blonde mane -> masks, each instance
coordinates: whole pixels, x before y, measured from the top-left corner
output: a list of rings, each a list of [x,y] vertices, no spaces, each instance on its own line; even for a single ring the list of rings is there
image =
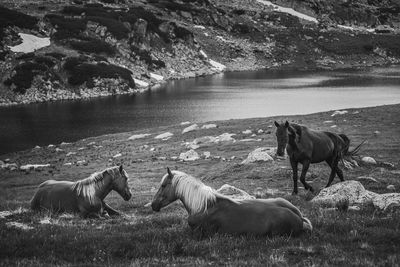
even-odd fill
[[[174,187],[176,197],[180,199],[185,205],[189,209],[189,213],[192,214],[204,212],[210,207],[214,205],[217,201],[217,197],[225,197],[214,190],[214,189],[206,185],[199,180],[185,173],[178,171],[172,171],[173,175],[172,184],[173,189]],[[165,175],[162,181],[164,181],[168,175]]]
[[[112,178],[113,179],[118,176],[119,171],[118,166],[116,167],[112,167],[92,174],[88,177],[84,179],[77,181],[73,186],[73,190],[76,191],[77,195],[88,199],[91,205],[93,203],[95,195],[95,194],[98,190],[104,186],[104,173],[108,173]]]

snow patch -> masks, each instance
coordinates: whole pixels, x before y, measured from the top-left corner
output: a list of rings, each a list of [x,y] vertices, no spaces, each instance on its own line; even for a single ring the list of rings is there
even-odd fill
[[[134,80],[135,84],[139,86],[140,87],[148,87],[149,85],[150,84],[144,81],[140,80],[134,78]]]
[[[222,71],[226,69],[226,66],[222,64],[210,59],[209,62],[214,68],[220,71]]]
[[[153,79],[158,80],[156,81],[160,81],[164,80],[164,77],[160,75],[154,73],[150,73],[150,77]]]
[[[50,38],[47,37],[43,38],[38,37],[30,34],[20,33],[19,34],[18,34],[22,40],[22,43],[18,45],[14,46],[9,46],[11,51],[16,52],[27,53],[34,52],[34,51],[39,49],[50,45]]]
[[[272,7],[274,11],[285,13],[286,13],[304,20],[309,21],[314,23],[318,23],[318,20],[315,18],[299,12],[291,8],[284,7],[274,4],[270,1],[260,0],[258,0],[256,1],[264,5]]]

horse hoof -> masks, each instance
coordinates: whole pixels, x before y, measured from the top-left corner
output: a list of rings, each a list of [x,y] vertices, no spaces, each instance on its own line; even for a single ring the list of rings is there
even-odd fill
[[[297,195],[299,193],[297,191],[293,191],[292,194],[293,195]]]

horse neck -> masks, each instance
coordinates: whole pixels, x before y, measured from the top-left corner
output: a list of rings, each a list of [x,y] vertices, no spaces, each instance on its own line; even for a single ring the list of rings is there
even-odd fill
[[[217,195],[214,190],[210,187],[205,185],[198,181],[194,184],[184,180],[183,178],[178,181],[176,181],[175,190],[176,197],[182,202],[185,208],[190,215],[198,213],[204,212],[215,204],[217,200]]]
[[[113,178],[107,173],[106,172],[103,176],[103,178],[102,182],[99,182],[98,190],[96,192],[96,196],[100,198],[102,200],[109,194],[112,189],[112,182]]]
[[[90,177],[80,181],[76,182],[75,186],[75,190],[77,190],[77,194],[88,198],[91,203],[96,198],[100,198],[98,199],[103,200],[108,194],[112,189],[112,176],[107,172],[103,172],[102,176],[100,177],[94,176],[96,177]]]

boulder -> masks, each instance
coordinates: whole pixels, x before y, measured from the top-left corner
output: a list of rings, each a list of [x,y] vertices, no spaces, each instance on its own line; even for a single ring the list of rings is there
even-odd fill
[[[366,190],[360,182],[350,180],[339,183],[333,185],[320,191],[320,193],[310,202],[326,206],[335,207],[338,203],[342,203],[344,201],[348,201],[349,205],[365,204],[372,203],[376,209],[384,210],[391,209],[395,207],[400,207],[400,193],[395,193],[379,194]]]
[[[234,199],[253,199],[256,197],[252,196],[243,190],[240,189],[228,184],[225,184],[218,189],[217,190],[218,193],[228,196]]]
[[[216,137],[217,138],[216,142],[219,143],[217,142],[222,142],[235,141],[235,139],[231,137],[235,135],[236,134],[224,133]]]
[[[151,135],[152,134],[135,134],[137,135],[133,135],[128,138],[128,140],[134,140],[144,138]]]
[[[194,150],[192,149],[188,151],[180,154],[179,157],[180,160],[187,161],[194,161],[199,159],[200,158],[198,153]]]
[[[251,152],[250,152],[248,156],[241,164],[247,164],[255,162],[262,161],[266,162],[269,161],[273,161],[273,158],[268,154],[271,152],[270,148],[264,147],[260,147],[262,148],[258,148]]]
[[[242,131],[242,134],[248,135],[253,133],[252,132],[250,129],[246,129],[248,130]]]
[[[196,124],[192,124],[194,125],[189,126],[184,129],[183,128],[182,134],[189,132],[194,131],[199,129],[199,126]]]
[[[371,157],[363,157],[361,160],[363,163],[372,165],[376,165],[377,163],[375,159]]]

